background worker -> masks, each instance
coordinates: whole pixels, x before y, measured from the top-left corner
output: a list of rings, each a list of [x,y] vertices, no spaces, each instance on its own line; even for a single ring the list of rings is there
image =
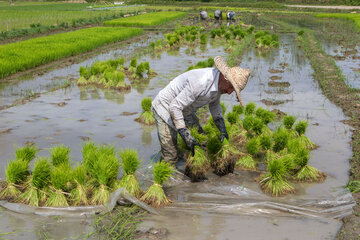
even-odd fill
[[[220,98],[221,94],[231,94],[234,90],[241,105],[244,105],[239,92],[243,90],[247,83],[251,70],[238,67],[229,68],[223,57],[218,56],[213,59],[216,67],[210,68],[195,69],[184,73],[178,76],[174,79],[163,89],[158,94],[152,102],[152,108],[156,122],[161,149],[161,160],[176,164],[178,159],[177,152],[177,132],[194,154],[194,146],[199,145],[190,132],[189,127],[197,127],[200,133],[204,133],[195,114],[197,110],[208,103],[212,117],[221,134],[220,141],[222,142],[224,138],[228,139],[228,135],[225,124],[220,103]]]

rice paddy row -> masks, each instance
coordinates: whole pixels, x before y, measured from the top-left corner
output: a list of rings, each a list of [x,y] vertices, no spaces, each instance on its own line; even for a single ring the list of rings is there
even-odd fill
[[[356,13],[320,13],[322,14],[318,14],[314,15],[317,17],[324,18],[338,18],[347,19],[353,21],[356,25],[359,31],[360,31],[360,14]]]
[[[83,146],[81,163],[73,168],[71,163],[70,148],[62,145],[58,145],[50,149],[50,157],[36,157],[38,150],[35,146],[26,146],[15,150],[15,160],[11,160],[6,169],[6,181],[1,183],[0,195],[0,199],[27,204],[34,206],[59,207],[85,205],[102,205],[107,203],[111,192],[119,188],[125,188],[129,193],[154,207],[158,207],[170,204],[170,200],[166,196],[161,185],[170,177],[173,170],[171,166],[165,162],[159,162],[155,164],[153,169],[154,175],[154,183],[145,193],[141,190],[137,179],[135,173],[141,161],[138,156],[137,151],[128,149],[120,151],[109,145],[96,145],[92,142],[86,142]],[[121,179],[117,179],[121,165],[124,173]],[[30,172],[29,165],[36,158],[33,170]]]
[[[105,27],[106,26],[142,26],[140,27],[147,26],[153,26],[158,25],[174,20],[181,18],[187,15],[187,13],[183,12],[179,12],[173,11],[175,12],[157,12],[140,15],[132,17],[117,19],[112,20],[104,22]]]
[[[3,78],[12,74],[32,68],[57,60],[84,52],[89,51],[101,46],[118,41],[124,40],[143,33],[143,30],[138,28],[127,28],[95,27],[67,33],[57,34],[49,36],[36,38],[20,42],[3,45],[0,46],[0,65],[2,66],[0,70],[0,78]]]

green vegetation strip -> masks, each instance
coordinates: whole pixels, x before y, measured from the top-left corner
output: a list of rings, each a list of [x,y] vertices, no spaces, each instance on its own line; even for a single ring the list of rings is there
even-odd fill
[[[94,28],[89,28],[67,33],[58,34],[44,37],[36,38],[20,42],[8,44],[0,46],[0,78],[22,71],[63,58],[75,55],[84,52],[89,51],[101,46],[118,41],[123,40],[142,33],[144,30],[137,28],[111,28],[98,27]]]
[[[234,66],[240,63],[242,55],[243,55],[245,49],[246,49],[252,44],[254,39],[254,35],[253,34],[249,34],[239,43],[229,56],[228,59],[228,63],[230,66]]]
[[[319,14],[315,15],[316,17],[327,18],[341,18],[350,20],[355,22],[355,23],[359,30],[360,30],[360,14],[352,13],[325,13],[323,14]]]
[[[181,18],[187,15],[187,13],[183,12],[157,12],[155,13],[150,13],[142,15],[140,15],[132,17],[117,19],[109,21],[104,22],[104,25],[111,26],[150,26],[159,25],[176,19]]]

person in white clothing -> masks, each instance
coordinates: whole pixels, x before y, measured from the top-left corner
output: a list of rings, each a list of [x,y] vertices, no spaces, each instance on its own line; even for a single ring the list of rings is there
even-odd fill
[[[218,56],[213,59],[216,67],[191,70],[180,75],[174,79],[163,89],[158,94],[152,102],[152,108],[156,122],[161,149],[161,160],[176,164],[178,158],[177,155],[177,132],[182,138],[194,154],[194,147],[199,144],[191,135],[188,127],[193,126],[197,127],[200,133],[204,133],[195,114],[197,110],[208,103],[212,117],[221,134],[220,139],[221,143],[225,138],[229,139],[225,124],[220,103],[220,98],[221,94],[230,94],[235,91],[240,104],[244,105],[239,92],[246,86],[251,70],[238,67],[229,68],[223,57]]]

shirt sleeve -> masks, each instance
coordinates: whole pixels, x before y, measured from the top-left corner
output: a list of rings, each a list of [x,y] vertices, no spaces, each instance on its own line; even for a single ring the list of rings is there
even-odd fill
[[[214,120],[218,119],[219,118],[223,118],[222,112],[222,108],[220,104],[220,96],[222,95],[218,94],[217,98],[213,100],[213,101],[209,103],[209,109],[212,116]]]
[[[191,85],[189,81],[187,81],[187,83],[181,92],[175,97],[171,103],[170,102],[169,109],[170,115],[177,130],[178,129],[185,128],[186,126],[185,127],[184,117],[182,112],[185,107],[191,105],[196,99],[198,95],[198,94]]]

